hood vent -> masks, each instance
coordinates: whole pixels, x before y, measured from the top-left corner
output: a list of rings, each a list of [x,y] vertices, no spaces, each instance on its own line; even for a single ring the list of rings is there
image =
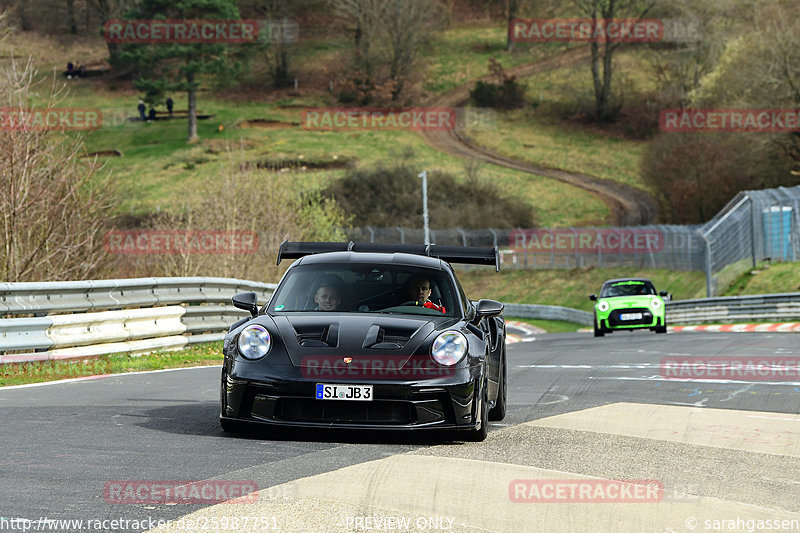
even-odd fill
[[[338,346],[338,324],[332,324],[325,326],[295,326],[296,337],[299,344],[304,347],[334,347]]]
[[[392,328],[382,327],[374,323],[369,329],[362,347],[366,349],[396,350],[400,349],[405,345],[416,330],[410,330],[398,328]]]

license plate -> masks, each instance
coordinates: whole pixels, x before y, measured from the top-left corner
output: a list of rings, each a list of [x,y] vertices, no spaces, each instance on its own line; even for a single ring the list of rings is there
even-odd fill
[[[643,318],[643,317],[642,313],[624,313],[619,316],[620,320],[626,321],[631,320],[639,320]]]
[[[318,383],[316,386],[316,399],[323,400],[338,400],[361,401],[373,401],[373,385],[356,385],[334,384],[322,384]]]

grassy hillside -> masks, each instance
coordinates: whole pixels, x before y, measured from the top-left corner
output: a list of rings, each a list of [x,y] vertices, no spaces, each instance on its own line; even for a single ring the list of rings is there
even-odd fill
[[[77,79],[66,82],[70,94],[61,105],[100,108],[104,113],[104,128],[85,135],[89,152],[119,151],[122,157],[100,157],[122,192],[120,211],[140,213],[181,207],[200,183],[214,179],[229,166],[246,162],[281,167],[281,162],[294,161],[299,169],[304,161],[324,165],[345,159],[366,168],[408,149],[413,150],[415,165],[463,175],[464,161],[430,149],[418,133],[378,131],[326,132],[305,130],[298,126],[303,107],[338,105],[331,93],[301,86],[298,92],[232,91],[218,93],[203,91],[199,97],[199,111],[214,118],[199,121],[200,143],[190,145],[185,142],[186,120],[159,121],[149,124],[125,120],[136,115],[137,93],[128,81],[107,82]],[[495,24],[470,24],[443,31],[426,53],[423,72],[413,93],[420,100],[486,74],[489,57],[494,57],[507,67],[540,59],[563,48],[559,43],[520,47],[514,54],[504,51],[504,29]],[[636,168],[637,151],[624,143],[603,140],[603,136],[577,133],[566,123],[541,127],[527,121],[528,110],[499,115],[495,128],[483,133],[491,138],[506,139],[510,149],[532,142],[548,155],[532,159],[556,166],[570,160],[597,166],[600,159],[615,162],[605,174],[625,174],[617,171],[620,167]],[[567,185],[507,169],[488,167],[483,170],[483,178],[498,185],[506,193],[529,202],[540,225],[552,227],[596,224],[610,214],[607,206],[589,193]],[[106,54],[103,41],[84,39],[69,43],[49,36],[40,44],[36,35],[16,34],[13,39],[16,53],[26,49],[26,39],[33,43],[30,49],[45,79],[75,57],[98,61]],[[332,63],[350,44],[343,40],[327,39],[323,41],[308,40],[298,51],[297,61],[312,70],[325,63]],[[302,189],[321,187],[344,174],[340,169],[308,170],[296,184]],[[186,95],[173,95],[177,109],[186,109]],[[577,66],[574,75],[588,80],[588,72]],[[527,137],[532,124],[537,132],[532,139]],[[633,182],[636,178],[623,176],[625,182]],[[254,120],[275,122],[253,124]]]
[[[468,295],[495,299],[506,302],[553,305],[558,305],[591,311],[593,305],[588,296],[599,291],[601,285],[605,280],[618,277],[635,276],[650,278],[659,291],[665,290],[671,293],[676,300],[706,297],[705,273],[701,272],[683,272],[664,270],[643,270],[630,268],[608,269],[541,270],[531,269],[506,269],[497,274],[493,269],[474,268],[470,269],[459,269],[459,278]],[[729,296],[791,292],[800,292],[800,263],[782,263],[763,268],[754,274],[748,272],[735,281],[721,296]]]
[[[597,293],[605,280],[618,277],[637,276],[651,278],[659,291],[666,290],[673,294],[674,299],[683,299],[704,296],[705,290],[705,278],[703,272],[680,272],[665,270],[643,270],[632,268],[605,269],[595,268],[591,269],[557,270],[519,269],[504,269],[499,274],[490,269],[472,269],[459,271],[459,278],[468,295],[494,299],[506,302],[551,305],[558,305],[588,311],[592,310],[592,303],[588,298],[589,294]]]

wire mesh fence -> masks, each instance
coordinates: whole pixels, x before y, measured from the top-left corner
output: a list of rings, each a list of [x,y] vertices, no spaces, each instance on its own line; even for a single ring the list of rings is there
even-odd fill
[[[760,261],[781,262],[797,261],[800,256],[800,186],[750,191],[743,191],[737,194],[720,213],[698,230],[705,243],[706,257],[704,261],[707,281],[707,292],[709,296],[716,295],[718,286],[724,286],[745,271],[756,266]]]
[[[694,227],[667,225],[651,226],[604,228],[510,229],[465,230],[459,229],[431,230],[431,242],[435,244],[463,246],[497,246],[500,252],[502,264],[505,268],[571,268],[627,266],[679,270],[702,270],[704,266],[704,243]],[[414,243],[424,243],[423,229],[362,227],[347,231],[348,238],[355,241]]]
[[[506,229],[457,229],[430,230],[430,241],[435,244],[469,246],[498,246],[503,268],[543,268],[628,267],[693,271],[706,271],[708,296],[714,296],[718,286],[724,286],[743,272],[762,261],[797,261],[800,256],[800,186],[740,192],[725,208],[706,224],[697,226],[665,225],[602,228]],[[347,237],[354,241],[393,243],[424,243],[423,228],[384,228],[362,227],[346,230]]]

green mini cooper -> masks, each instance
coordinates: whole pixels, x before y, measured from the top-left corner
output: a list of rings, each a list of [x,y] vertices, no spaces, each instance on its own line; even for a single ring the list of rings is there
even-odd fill
[[[657,293],[653,284],[649,279],[640,278],[610,279],[603,284],[599,297],[595,294],[590,295],[590,300],[595,301],[594,326],[594,336],[599,337],[612,332],[616,329],[649,329],[658,333],[667,333],[664,298],[668,296],[667,291]]]

